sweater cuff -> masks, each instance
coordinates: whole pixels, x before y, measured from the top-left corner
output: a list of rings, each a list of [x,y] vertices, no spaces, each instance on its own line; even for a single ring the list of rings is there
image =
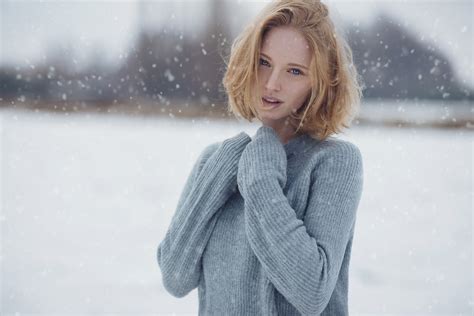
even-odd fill
[[[263,165],[259,166],[263,169],[274,169],[281,172],[286,171],[287,159],[286,152],[282,143],[281,142],[277,133],[273,128],[262,125],[257,131],[252,142],[251,142],[246,150],[256,161]]]
[[[241,187],[242,191],[253,182],[263,178],[272,177],[276,177],[283,188],[286,184],[287,156],[283,145],[280,141],[277,133],[271,127],[261,126],[258,130],[252,141],[245,148],[240,159],[238,169],[238,182]]]
[[[270,138],[274,140],[279,141],[279,138],[277,132],[272,128],[268,126],[263,125],[259,127],[254,137],[254,139],[261,138]]]
[[[273,128],[266,126],[262,125],[257,131],[254,137],[253,143],[255,143],[253,150],[255,150],[257,155],[261,157],[266,162],[270,161],[283,163],[286,171],[286,153],[277,133]]]

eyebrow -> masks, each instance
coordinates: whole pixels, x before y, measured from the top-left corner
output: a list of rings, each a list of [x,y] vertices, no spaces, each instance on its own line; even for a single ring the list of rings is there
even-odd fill
[[[287,65],[291,66],[295,66],[303,68],[307,70],[309,69],[305,66],[295,63],[290,63]],[[262,52],[260,52],[260,54],[269,59],[272,60],[272,58],[266,54]]]

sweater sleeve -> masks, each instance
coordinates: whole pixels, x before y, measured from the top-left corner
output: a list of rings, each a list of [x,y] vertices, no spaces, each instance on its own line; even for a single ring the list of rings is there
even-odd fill
[[[237,189],[236,177],[239,158],[250,138],[246,133],[242,132],[237,135],[220,143],[212,154],[209,146],[203,151],[192,169],[179,199],[177,207],[165,236],[157,250],[157,260],[161,271],[164,288],[175,297],[182,297],[198,286],[201,273],[201,257],[217,219],[216,214],[219,209]]]
[[[287,180],[286,175],[287,160],[285,151],[275,131],[271,127],[261,126],[252,142],[247,145],[240,159],[238,173],[238,186],[244,198],[246,234],[250,245],[272,284],[291,304],[303,314],[320,314],[326,307],[334,290],[345,252],[356,217],[356,212],[361,197],[363,182],[363,170],[361,154],[356,146],[348,142],[325,148],[325,153],[312,172],[312,180],[306,213],[303,221],[299,220],[283,192]]]

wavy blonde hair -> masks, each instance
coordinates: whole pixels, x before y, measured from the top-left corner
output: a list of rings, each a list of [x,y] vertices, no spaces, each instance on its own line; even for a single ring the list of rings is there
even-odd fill
[[[285,0],[270,2],[254,20],[237,37],[232,44],[230,54],[222,83],[228,97],[228,111],[251,122],[255,118],[259,118],[254,105],[262,101],[254,92],[258,82],[258,63],[262,41],[266,33],[272,28],[280,26],[291,26],[299,30],[309,44],[312,54],[312,59],[310,65],[311,93],[300,108],[289,116],[289,122],[295,130],[295,134],[308,133],[311,137],[323,140],[332,134],[340,133],[343,128],[348,128],[351,122],[359,110],[362,92],[359,82],[360,78],[353,63],[352,52],[347,42],[337,31],[334,24],[328,15],[328,9],[325,4],[317,0]]]

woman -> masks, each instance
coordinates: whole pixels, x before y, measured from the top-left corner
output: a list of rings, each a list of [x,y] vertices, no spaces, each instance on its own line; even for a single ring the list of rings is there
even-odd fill
[[[166,290],[176,297],[182,297],[198,286],[199,315],[348,315],[348,272],[357,209],[361,197],[363,182],[363,168],[360,150],[352,143],[331,137],[343,127],[347,127],[360,101],[361,94],[352,60],[352,54],[346,43],[337,33],[324,4],[318,1],[286,1],[271,2],[262,12],[234,41],[223,82],[229,97],[230,111],[250,121],[256,118],[263,124],[252,138],[242,132],[233,137],[206,147],[193,167],[179,200],[177,208],[165,237],[158,247],[157,257]]]

